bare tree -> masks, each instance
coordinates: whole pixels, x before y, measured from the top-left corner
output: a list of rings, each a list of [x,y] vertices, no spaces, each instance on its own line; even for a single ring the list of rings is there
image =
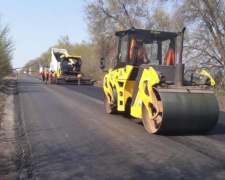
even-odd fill
[[[13,47],[13,43],[12,39],[8,37],[9,29],[9,27],[7,26],[3,27],[5,26],[0,25],[0,78],[4,77],[4,76],[9,74],[12,73],[12,67],[11,63]]]
[[[188,48],[186,52],[189,62],[195,63],[198,67],[210,69],[214,71],[221,71],[224,73],[225,63],[225,4],[224,0],[184,0],[179,2],[179,7],[176,13],[177,17],[182,17],[187,26],[191,29],[189,33],[190,37],[188,44]],[[225,84],[225,80],[224,74],[220,85],[220,87]]]
[[[91,3],[87,3],[85,7],[85,9],[86,19],[90,28],[92,28],[88,30],[100,30],[105,32],[106,33],[111,33],[111,31],[119,30],[117,29],[121,27],[121,26],[125,28],[126,29],[135,26],[139,27],[146,23],[143,21],[145,21],[148,14],[148,8],[147,4],[148,0],[98,0],[96,1]]]
[[[88,28],[89,33],[92,39],[93,44],[95,45],[96,51],[99,55],[99,57],[107,57],[109,64],[112,65],[116,55],[116,45],[117,41],[114,35],[116,31],[117,31],[122,27],[126,29],[133,27],[143,28],[145,26],[148,15],[148,8],[147,4],[148,0],[96,0],[95,2],[87,3],[85,6],[85,18],[87,22]]]
[[[152,8],[153,10],[151,14],[150,14],[148,18],[148,22],[146,26],[147,30],[148,29],[163,31],[174,31],[176,26],[174,26],[174,23],[171,15],[167,12],[165,10],[161,4],[154,8]]]

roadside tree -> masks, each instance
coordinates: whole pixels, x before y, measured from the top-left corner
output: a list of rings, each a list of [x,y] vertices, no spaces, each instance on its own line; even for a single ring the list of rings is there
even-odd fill
[[[13,48],[13,42],[11,38],[9,37],[8,36],[9,32],[9,28],[8,26],[4,26],[0,24],[0,79],[5,76],[12,73],[12,67],[11,63]]]
[[[225,88],[225,78],[224,74],[225,62],[225,0],[213,0],[215,1],[207,0],[183,0],[181,1],[176,1],[178,8],[176,12],[174,17],[182,17],[186,26],[188,26],[190,38],[188,42],[186,52],[187,58],[187,62],[193,64],[197,67],[207,69],[214,73],[221,74],[221,80],[217,88]]]

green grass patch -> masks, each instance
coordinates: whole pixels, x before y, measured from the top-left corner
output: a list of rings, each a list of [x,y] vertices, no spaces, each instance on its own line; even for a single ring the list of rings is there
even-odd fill
[[[220,96],[225,96],[225,90],[214,90],[214,93]]]

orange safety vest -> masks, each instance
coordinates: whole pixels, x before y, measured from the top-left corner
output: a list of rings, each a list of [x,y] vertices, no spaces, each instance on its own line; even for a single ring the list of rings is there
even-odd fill
[[[135,41],[136,40],[132,39],[131,44],[129,55],[130,59],[130,61],[133,57],[133,52]]]
[[[46,78],[49,74],[47,70],[45,70],[45,76]]]
[[[82,76],[83,75],[79,74],[78,73],[77,78],[81,78]]]
[[[140,59],[144,59],[144,55],[146,54],[146,51],[144,47],[142,46],[138,51],[138,58]]]
[[[171,48],[169,48],[167,54],[166,58],[165,59],[165,64],[168,65],[175,65],[175,54],[173,49]]]
[[[44,76],[44,71],[42,71],[41,74],[41,76]]]
[[[50,70],[49,75],[51,78],[53,74]]]

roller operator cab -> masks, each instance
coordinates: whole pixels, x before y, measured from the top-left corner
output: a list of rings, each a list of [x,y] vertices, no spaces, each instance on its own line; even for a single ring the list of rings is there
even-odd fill
[[[104,78],[103,86],[104,90],[104,103],[106,111],[110,114],[115,114],[119,112],[124,112],[142,120],[144,126],[148,132],[161,134],[176,133],[204,133],[213,129],[218,121],[219,109],[217,100],[211,88],[215,83],[212,77],[205,71],[198,72],[191,70],[184,72],[184,65],[182,62],[183,39],[185,28],[180,32],[167,32],[147,30],[132,28],[128,30],[115,32],[119,40],[118,46],[117,63],[114,68],[108,70]],[[176,41],[179,36],[180,40],[180,45],[179,60],[176,60],[176,50],[177,45]],[[100,64],[101,69],[105,69],[105,59],[101,57]]]

